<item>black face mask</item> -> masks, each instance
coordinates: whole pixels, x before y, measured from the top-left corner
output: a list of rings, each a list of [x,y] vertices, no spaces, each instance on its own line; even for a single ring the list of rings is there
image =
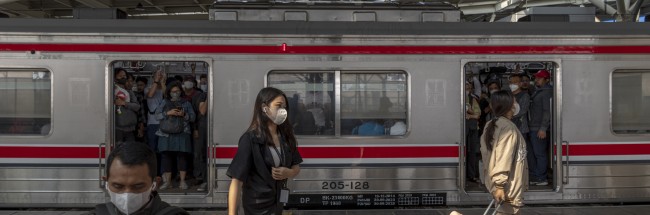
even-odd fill
[[[121,78],[123,79],[116,79],[116,83],[120,85],[125,85],[127,81],[127,79],[125,78]]]

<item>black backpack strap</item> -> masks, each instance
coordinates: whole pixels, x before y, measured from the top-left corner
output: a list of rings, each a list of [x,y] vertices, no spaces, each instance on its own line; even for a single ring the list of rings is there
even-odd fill
[[[185,210],[179,207],[171,206],[169,206],[155,213],[155,215],[169,215],[184,214],[188,214]]]

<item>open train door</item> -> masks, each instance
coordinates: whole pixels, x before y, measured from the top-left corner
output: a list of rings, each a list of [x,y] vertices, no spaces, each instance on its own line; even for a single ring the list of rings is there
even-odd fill
[[[468,62],[463,65],[463,94],[461,113],[465,127],[460,146],[459,179],[461,190],[468,193],[475,192],[480,193],[487,192],[482,180],[483,167],[480,161],[480,138],[486,123],[493,118],[489,105],[490,91],[505,90],[510,90],[522,106],[528,105],[528,108],[522,108],[512,120],[527,140],[528,158],[534,157],[536,159],[528,159],[531,181],[529,191],[537,192],[533,198],[551,198],[558,194],[559,189],[557,185],[562,182],[562,164],[563,160],[560,136],[560,107],[561,94],[559,91],[561,84],[559,63],[551,61],[527,61],[510,61]],[[537,83],[535,76],[541,70],[547,71],[549,75],[543,83]],[[480,115],[478,124],[471,122],[473,118]],[[535,117],[530,116],[533,110],[537,113]],[[546,128],[545,132],[538,132],[542,127]],[[539,82],[543,78],[537,78]],[[532,178],[534,174],[538,178]],[[472,100],[478,101],[474,104]],[[476,113],[478,109],[480,113]]]
[[[106,72],[106,95],[108,132],[106,144],[100,145],[107,155],[115,147],[121,144],[145,144],[156,153],[158,167],[156,175],[163,180],[155,187],[165,202],[187,207],[207,205],[212,203],[214,180],[210,180],[214,175],[211,158],[213,149],[211,142],[209,124],[211,101],[211,60],[205,59],[189,60],[177,57],[161,60],[134,59],[130,57],[126,59],[119,58],[108,61]],[[164,133],[160,128],[160,120],[176,116],[184,120],[184,126],[180,133]],[[100,156],[100,176],[104,176],[106,163]],[[180,93],[178,101],[169,98],[174,93]],[[131,124],[128,117],[130,113],[136,124]],[[169,111],[177,111],[179,115],[175,115]]]

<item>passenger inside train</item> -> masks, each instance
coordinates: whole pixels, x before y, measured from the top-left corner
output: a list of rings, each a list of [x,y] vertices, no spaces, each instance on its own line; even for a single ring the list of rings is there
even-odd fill
[[[554,144],[552,136],[553,121],[552,110],[553,97],[552,74],[556,66],[553,62],[476,62],[467,64],[465,68],[466,85],[465,90],[466,114],[473,109],[468,100],[478,99],[481,114],[478,120],[478,135],[482,134],[486,121],[490,120],[492,116],[488,101],[491,93],[503,89],[510,90],[519,104],[519,113],[512,119],[526,140],[528,152],[527,156],[529,171],[531,190],[543,190],[552,189],[552,182],[556,171],[551,164],[554,154],[551,150]],[[480,185],[481,181],[474,180],[475,173],[473,173],[475,156],[472,149],[473,131],[466,129],[473,126],[473,122],[466,121],[465,146],[466,189],[470,191],[486,191]],[[474,85],[480,87],[480,95],[474,95],[477,91],[473,89]]]
[[[148,61],[115,61],[112,65],[115,71],[114,75],[115,79],[115,124],[115,134],[114,139],[116,143],[131,141],[145,143],[152,150],[158,154],[156,176],[164,176],[165,181],[160,184],[160,192],[205,192],[207,188],[207,157],[207,119],[208,86],[209,82],[207,64],[203,62],[170,62]],[[177,149],[171,150],[166,147],[160,148],[161,141],[169,142],[170,134],[161,131],[161,123],[166,117],[157,117],[157,113],[165,115],[165,102],[174,99],[164,93],[168,91],[183,94],[178,101],[183,101],[186,105],[182,112],[185,116],[194,115],[193,120],[188,121],[186,132],[188,137],[182,139],[183,150]],[[180,143],[178,138],[174,138],[174,143]],[[163,147],[169,145],[163,143]]]
[[[287,95],[290,108],[289,119],[293,124],[296,135],[323,136],[384,136],[388,135],[397,136],[407,135],[407,111],[408,107],[407,80],[406,72],[400,71],[381,71],[373,72],[365,71],[361,72],[353,71],[271,71],[268,75],[268,86],[275,87],[284,91]],[[335,110],[339,111],[340,115],[339,121],[335,120]],[[334,91],[335,82],[340,84],[339,92]],[[336,100],[337,94],[341,100]]]

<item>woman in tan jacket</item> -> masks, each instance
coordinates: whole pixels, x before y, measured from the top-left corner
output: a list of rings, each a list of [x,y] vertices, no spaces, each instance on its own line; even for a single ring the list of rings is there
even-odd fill
[[[497,214],[519,214],[519,210],[523,205],[523,191],[528,188],[528,169],[526,159],[526,143],[524,138],[515,125],[510,120],[519,110],[518,106],[512,94],[506,90],[501,90],[491,95],[490,104],[494,118],[487,122],[485,129],[481,138],[481,149],[482,159],[484,166],[485,185],[496,201],[502,204]]]

